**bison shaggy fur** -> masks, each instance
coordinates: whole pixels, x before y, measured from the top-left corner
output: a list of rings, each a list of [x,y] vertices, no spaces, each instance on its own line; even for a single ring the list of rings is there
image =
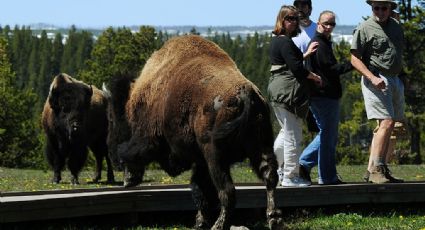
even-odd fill
[[[121,87],[130,91],[126,96],[118,87],[111,86],[111,94],[121,94],[126,103],[115,100],[114,110],[118,113],[127,115],[121,122],[126,122],[131,131],[129,140],[118,146],[117,154],[125,169],[124,186],[134,186],[142,182],[145,166],[152,162],[157,162],[170,176],[175,176],[186,170],[192,170],[191,185],[194,202],[198,209],[195,228],[229,229],[229,216],[236,204],[235,189],[230,172],[231,165],[248,158],[254,172],[265,182],[267,191],[267,216],[271,227],[279,226],[281,222],[279,210],[275,208],[274,193],[278,181],[276,160],[273,150],[273,137],[269,106],[257,87],[243,76],[231,58],[220,48],[212,42],[195,35],[172,38],[159,50],[153,53],[132,86],[129,80],[121,77]]]
[[[106,113],[107,105],[107,101],[102,91],[93,86],[86,84],[71,77],[63,73],[56,76],[51,83],[49,95],[45,103],[42,115],[42,126],[46,135],[46,144],[45,153],[47,160],[54,172],[52,183],[59,183],[61,180],[61,173],[66,163],[72,175],[71,183],[78,184],[78,175],[86,161],[89,147],[94,154],[96,161],[96,170],[94,178],[94,183],[101,179],[101,172],[103,159],[106,158],[107,166],[107,180],[110,182],[114,181],[114,177],[110,161],[108,155],[108,148],[106,143],[106,139],[108,131],[108,121]]]

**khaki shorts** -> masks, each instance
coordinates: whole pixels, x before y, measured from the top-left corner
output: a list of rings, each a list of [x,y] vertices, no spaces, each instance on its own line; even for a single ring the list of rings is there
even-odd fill
[[[380,74],[380,76],[384,81],[387,87],[383,90],[377,89],[369,80],[364,77],[363,76],[361,82],[362,88],[362,92],[364,99],[366,112],[368,119],[392,119],[396,121],[400,121],[404,120],[404,109],[405,105],[404,96],[404,86],[401,80],[397,77],[386,77]]]

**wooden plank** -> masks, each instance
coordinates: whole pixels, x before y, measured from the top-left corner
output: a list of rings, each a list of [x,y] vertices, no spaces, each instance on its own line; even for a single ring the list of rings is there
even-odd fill
[[[21,193],[0,193],[0,223],[20,222],[34,220],[43,220],[76,217],[109,214],[160,211],[186,211],[195,210],[188,185],[177,185],[175,186],[143,186],[131,189],[119,188],[91,189],[82,189],[55,191],[48,191]],[[403,183],[401,184],[386,184],[382,185],[370,184],[350,184],[330,186],[318,186],[285,188],[279,187],[276,191],[276,202],[279,207],[296,207],[319,206],[347,204],[356,204],[409,203],[425,202],[425,183]],[[266,195],[265,186],[256,184],[238,185],[236,189],[237,202],[236,208],[266,208]]]

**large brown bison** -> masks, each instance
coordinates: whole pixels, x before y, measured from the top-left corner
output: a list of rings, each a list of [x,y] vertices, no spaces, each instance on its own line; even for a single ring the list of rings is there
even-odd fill
[[[192,169],[191,186],[194,201],[198,209],[195,228],[229,229],[229,216],[235,206],[235,189],[230,172],[231,165],[248,158],[256,175],[265,181],[267,192],[267,215],[270,226],[275,227],[281,223],[280,211],[275,207],[274,192],[278,181],[277,164],[273,150],[273,138],[269,107],[257,87],[243,76],[229,56],[215,44],[198,36],[181,36],[170,40],[150,57],[134,84],[127,78],[116,79],[111,85],[112,116],[114,125],[110,127],[110,140],[126,134],[129,140],[119,145],[117,153],[125,168],[124,186],[135,186],[142,182],[145,166],[155,160],[170,176],[175,176],[186,170]],[[125,132],[126,127],[132,129],[129,134]],[[111,149],[117,149],[112,143]]]
[[[48,162],[53,169],[54,173],[52,183],[59,183],[61,180],[61,173],[66,162],[72,175],[71,184],[78,184],[78,175],[85,163],[89,147],[94,154],[96,159],[96,171],[93,181],[96,182],[101,179],[101,172],[103,160],[106,157],[107,167],[107,178],[108,182],[114,182],[114,177],[110,160],[109,161],[106,139],[108,131],[108,121],[106,113],[107,105],[107,101],[102,91],[93,86],[88,85],[69,76],[63,73],[56,76],[51,84],[49,95],[45,103],[42,115],[42,125],[46,135],[46,146],[45,153]]]

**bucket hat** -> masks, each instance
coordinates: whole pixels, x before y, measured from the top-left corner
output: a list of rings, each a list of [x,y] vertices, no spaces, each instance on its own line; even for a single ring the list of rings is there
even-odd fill
[[[375,2],[378,3],[391,3],[392,10],[396,9],[397,7],[397,3],[393,0],[369,0],[365,1],[370,5],[373,5],[371,4]]]

